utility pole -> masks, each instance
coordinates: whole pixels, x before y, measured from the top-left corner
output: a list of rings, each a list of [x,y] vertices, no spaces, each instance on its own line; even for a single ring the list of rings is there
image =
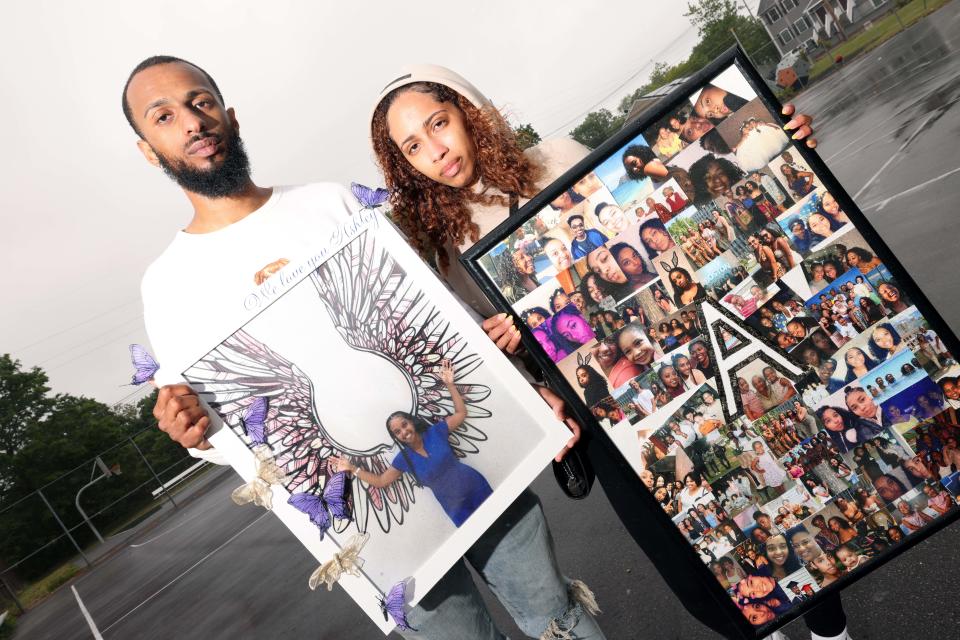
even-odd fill
[[[743,5],[746,9],[748,14],[750,15],[751,19],[756,19],[756,16],[748,5],[747,0],[741,0],[741,1]]]

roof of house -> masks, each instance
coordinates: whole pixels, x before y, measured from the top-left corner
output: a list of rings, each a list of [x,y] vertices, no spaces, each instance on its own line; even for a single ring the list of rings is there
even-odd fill
[[[776,4],[776,0],[761,0],[755,14],[760,15],[764,13],[773,6],[777,5]]]

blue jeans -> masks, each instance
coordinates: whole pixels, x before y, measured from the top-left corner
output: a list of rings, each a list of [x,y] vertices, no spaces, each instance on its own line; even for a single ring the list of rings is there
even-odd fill
[[[593,608],[592,595],[582,583],[567,581],[558,568],[551,536],[538,499],[527,489],[517,499],[463,556],[483,579],[511,615],[519,628],[532,638],[584,640],[603,640],[604,636],[594,619],[584,607]],[[402,637],[414,640],[505,640],[506,636],[496,628],[466,566],[458,561],[408,615],[408,622],[416,631],[401,632]]]

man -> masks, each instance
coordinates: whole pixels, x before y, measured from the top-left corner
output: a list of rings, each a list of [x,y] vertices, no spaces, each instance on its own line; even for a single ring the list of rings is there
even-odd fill
[[[578,260],[584,257],[593,250],[603,246],[607,239],[601,232],[595,229],[586,230],[584,215],[576,214],[568,218],[568,223],[574,235],[574,238],[571,243],[571,250],[574,260]]]
[[[212,423],[192,390],[177,375],[252,315],[243,305],[253,283],[262,282],[305,248],[305,238],[325,238],[352,214],[352,196],[341,187],[327,183],[296,189],[261,188],[252,182],[234,110],[224,108],[222,95],[212,78],[196,66],[176,58],[156,57],[143,61],[131,75],[124,90],[123,108],[128,121],[139,137],[136,145],[150,164],[161,169],[180,185],[194,209],[194,218],[146,273],[142,286],[145,324],[161,368],[156,382],[170,384],[161,388],[154,412],[162,430],[196,456],[224,463],[206,439],[208,427],[219,428],[215,417]],[[244,225],[227,237],[221,231],[241,221]],[[217,313],[181,313],[181,309],[215,309]],[[290,230],[275,231],[273,227],[282,220]],[[301,214],[294,223],[293,212]]]
[[[352,195],[338,185],[323,183],[298,187],[261,188],[252,182],[234,110],[226,108],[219,87],[205,71],[189,62],[168,56],[156,56],[142,61],[131,74],[123,91],[123,111],[138,137],[137,146],[150,164],[163,170],[180,185],[194,210],[193,219],[149,268],[142,283],[145,322],[157,359],[164,365],[155,378],[162,386],[153,412],[162,430],[193,454],[222,464],[224,457],[211,447],[206,434],[220,427],[215,416],[208,416],[193,390],[178,375],[256,313],[249,296],[254,282],[269,286],[269,278],[289,262],[297,263],[313,257],[315,242],[329,237],[358,210]],[[445,637],[466,637],[470,617],[487,614],[480,604],[466,609],[448,598],[454,593],[468,593],[475,588],[465,567],[457,563],[410,614],[410,621],[416,628],[430,627],[433,633],[449,631]],[[479,549],[489,544],[488,557],[507,554],[515,557],[500,559],[505,577],[517,574],[508,564],[529,562],[536,571],[557,573],[555,566],[542,566],[533,540],[541,537],[542,549],[549,549],[549,541],[541,534],[519,533],[523,519],[546,531],[545,520],[529,519],[539,508],[511,514],[523,501],[519,500],[507,510],[510,522],[494,523],[473,547]],[[499,541],[512,539],[516,549],[510,553]],[[555,584],[566,598],[567,586],[559,578]],[[448,621],[435,617],[446,610]],[[455,607],[464,615],[449,615]],[[480,601],[479,592],[468,596]]]

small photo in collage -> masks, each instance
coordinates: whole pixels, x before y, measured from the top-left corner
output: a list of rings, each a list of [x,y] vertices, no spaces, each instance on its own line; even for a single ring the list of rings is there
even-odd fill
[[[479,261],[583,403],[639,473],[644,484],[751,623],[764,625],[846,576],[859,571],[958,506],[960,488],[960,365],[913,301],[783,131],[780,116],[769,111],[740,71],[732,65],[609,155]],[[713,308],[705,321],[704,304]]]

